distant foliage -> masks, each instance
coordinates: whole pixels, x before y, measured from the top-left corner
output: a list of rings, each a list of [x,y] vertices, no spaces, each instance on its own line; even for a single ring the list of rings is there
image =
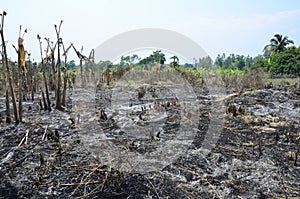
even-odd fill
[[[157,51],[153,51],[153,53],[149,56],[143,59],[141,59],[139,60],[139,64],[155,64],[161,61],[161,60],[165,60],[163,61],[167,60],[165,58],[165,54],[160,51],[162,50],[155,50]]]
[[[204,68],[208,69],[212,68],[213,64],[213,61],[210,56],[206,56],[206,57],[199,58],[198,60],[196,59],[194,59],[195,64],[196,68]]]
[[[271,71],[273,75],[283,74],[300,75],[300,50],[299,46],[297,49],[295,46],[292,46],[287,48],[282,52],[274,54],[271,58],[270,65],[271,63]]]
[[[264,71],[269,72],[273,75],[277,76],[284,75],[288,75],[299,76],[300,74],[300,47],[290,46],[285,49],[281,52],[279,52],[272,54],[273,55],[268,58],[264,57],[262,57],[255,62],[251,68],[254,69],[262,68]]]
[[[264,59],[258,60],[260,61],[254,64],[254,68],[258,68],[259,67],[264,68],[264,70],[269,72],[273,75],[286,75],[284,74],[298,76],[300,75],[300,51],[299,47],[292,46],[290,46],[294,44],[293,40],[288,39],[288,37],[280,34],[275,34],[273,38],[270,39],[270,44],[266,45],[264,49],[263,48],[264,54]]]
[[[215,61],[215,65],[222,68],[223,69],[234,69],[243,70],[252,66],[255,62],[255,58],[253,58],[248,55],[249,56],[230,54],[227,58],[224,52],[222,55],[218,55]]]

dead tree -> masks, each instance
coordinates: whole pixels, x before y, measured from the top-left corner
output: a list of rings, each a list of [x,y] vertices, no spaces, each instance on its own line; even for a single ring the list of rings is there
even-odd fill
[[[103,74],[104,75],[104,79],[105,79],[107,85],[109,85],[111,80],[111,74],[110,76],[111,70],[107,67]]]
[[[0,76],[0,91],[4,89],[4,83],[3,85],[5,76],[3,73],[3,67],[1,67]],[[2,62],[3,58],[2,53],[0,49],[0,53],[2,58],[0,64],[2,64]],[[2,45],[0,45],[0,47],[2,50]]]
[[[62,105],[65,106],[66,102],[66,98],[67,82],[68,78],[67,71],[67,56],[68,52],[72,46],[72,43],[66,50],[65,48],[63,43],[62,42],[63,52],[64,50],[63,56],[65,57],[64,64],[65,64],[64,67],[64,79],[63,83],[64,81],[63,88],[62,101]]]
[[[49,84],[48,85],[50,90],[54,91],[56,87],[56,66],[55,61],[56,63],[55,56],[55,51],[58,43],[57,41],[54,45],[52,41],[51,43],[49,38],[44,38],[47,42],[46,55],[46,59],[51,61],[51,68],[49,72],[49,76],[48,80]],[[48,55],[48,51],[50,51],[50,55]]]
[[[37,68],[35,68],[35,67],[31,61],[30,59],[31,53],[26,54],[28,55],[28,62],[26,63],[27,67],[26,67],[28,70],[27,79],[26,77],[27,81],[26,83],[28,86],[28,91],[27,89],[28,95],[30,92],[31,100],[34,101],[34,93],[37,91],[35,90],[36,84],[35,86],[36,80]]]
[[[43,90],[41,91],[42,93],[42,98],[44,106],[44,109],[45,111],[48,110],[48,104],[47,106],[45,95]]]
[[[73,48],[76,53],[78,58],[79,58],[80,62],[80,74],[81,82],[81,86],[84,86],[85,85],[85,81],[83,75],[83,68],[82,63],[83,65],[83,60],[87,59],[87,57],[82,54],[83,47],[81,48],[81,52],[78,51],[73,44],[71,44]]]
[[[83,73],[83,66],[84,56],[82,54],[83,50],[83,46],[82,45],[80,53],[77,51],[75,49],[73,45],[74,50],[75,50],[78,57],[80,60],[80,74],[81,82],[81,86],[84,86],[85,84],[85,79]]]
[[[2,83],[3,88],[4,86],[5,84],[5,97],[6,113],[6,123],[11,123],[10,105],[9,102],[9,92],[7,88],[6,77],[4,69],[4,67],[2,68],[1,77],[3,72],[3,79],[1,78],[3,80]],[[2,64],[4,61],[4,55],[2,51],[1,50]],[[2,44],[1,47],[2,49]],[[3,89],[2,87],[1,90]]]
[[[55,24],[55,28],[57,39],[58,46],[57,57],[58,55],[57,60],[56,66],[57,70],[57,80],[55,93],[56,101],[56,109],[62,110],[61,92],[61,67],[60,50],[60,46],[62,43],[62,38],[60,38],[60,31],[63,20],[62,22],[62,19],[58,28],[57,27]]]
[[[92,49],[89,55],[88,59],[85,59],[85,75],[84,73],[85,82],[90,82],[90,80],[94,82],[95,80],[95,73],[94,64],[95,66],[94,61],[94,49]]]
[[[92,49],[89,56],[89,63],[91,70],[91,78],[94,83],[96,78],[95,77],[95,71],[96,73],[95,69],[95,65],[94,56],[95,52],[94,49]]]
[[[7,72],[7,76],[9,84],[11,97],[12,99],[14,114],[15,122],[18,123],[20,122],[19,116],[17,108],[16,100],[14,91],[13,86],[12,79],[9,68],[8,63],[6,48],[6,44],[5,44],[3,28],[4,28],[4,17],[5,17],[7,13],[4,10],[2,15],[1,13],[2,20],[1,21],[0,33],[1,35],[2,46],[3,50],[2,51],[4,55],[4,62],[3,62],[5,67],[6,67]]]
[[[10,111],[9,98],[9,94],[7,88],[6,91],[6,95],[5,93],[6,103],[6,121],[7,123],[11,123]]]
[[[44,82],[45,90],[46,92],[47,106],[49,113],[51,110],[51,103],[49,95],[48,85],[46,75],[45,73],[46,69],[44,64],[45,64],[42,53],[42,45],[41,38],[38,33],[37,38],[39,42],[40,52],[42,62],[41,62],[43,73],[42,71]]]
[[[22,37],[21,36],[21,31],[22,27],[20,25],[19,33],[18,44],[18,48],[17,48],[13,45],[14,48],[18,56],[18,64],[19,70],[17,74],[18,78],[18,84],[19,102],[19,118],[21,122],[22,120],[23,112],[23,108],[22,104],[24,98],[25,101],[26,91],[27,93],[26,76],[27,71],[26,66],[26,56],[27,52],[24,47],[24,43],[23,45],[24,40],[23,38],[25,33],[27,33],[27,29],[25,29],[25,30]]]

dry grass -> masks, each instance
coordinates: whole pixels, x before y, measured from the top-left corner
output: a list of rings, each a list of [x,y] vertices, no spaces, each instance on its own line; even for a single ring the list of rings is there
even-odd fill
[[[264,88],[267,82],[268,82],[269,74],[265,72],[261,69],[256,69],[258,70],[247,70],[243,75],[235,76],[237,75],[227,76],[223,76],[222,79],[224,83],[225,87],[230,88],[234,88],[238,90],[249,89],[255,90]]]

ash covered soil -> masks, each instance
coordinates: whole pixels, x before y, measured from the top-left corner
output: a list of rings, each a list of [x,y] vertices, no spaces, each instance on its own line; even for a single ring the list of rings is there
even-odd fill
[[[300,110],[300,86],[297,85],[230,94],[224,97],[211,96],[205,89],[195,90],[196,98],[186,98],[193,101],[189,104],[197,107],[196,116],[192,119],[184,116],[185,104],[168,88],[159,84],[147,84],[126,90],[121,86],[111,86],[99,85],[98,89],[77,88],[69,92],[68,103],[64,111],[54,110],[50,112],[41,110],[36,101],[24,102],[24,121],[18,125],[1,122],[0,133],[0,198],[150,198],[255,198],[300,197],[300,160],[295,159],[295,155],[299,149],[300,128],[299,124]],[[237,114],[232,110],[220,112],[220,117],[224,119],[222,127],[217,133],[218,139],[214,142],[203,146],[212,118],[212,107],[215,100],[223,100],[225,108],[236,106]],[[177,142],[182,132],[186,130],[195,133],[184,141]],[[184,128],[180,125],[189,125],[188,121],[196,125],[196,129]],[[123,95],[118,94],[125,92],[128,99],[121,99]],[[1,98],[1,110],[4,111],[4,102]]]

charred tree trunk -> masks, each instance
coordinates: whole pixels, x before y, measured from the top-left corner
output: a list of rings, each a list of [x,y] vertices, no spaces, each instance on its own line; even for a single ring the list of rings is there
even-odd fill
[[[18,52],[18,64],[19,68],[18,75],[18,99],[19,97],[18,104],[18,108],[19,118],[20,122],[22,122],[23,112],[23,108],[22,104],[24,99],[25,101],[25,95],[24,93],[26,88],[25,73],[22,73],[21,64],[20,54]]]
[[[3,90],[3,86],[4,80],[3,82],[4,77],[3,76],[2,71],[1,69],[0,76],[0,80],[1,82],[0,83],[1,87],[0,85],[0,90]],[[3,61],[3,58],[2,59]]]
[[[44,91],[42,89],[42,98],[44,106],[44,109],[45,111],[48,110],[48,105],[47,105]]]
[[[22,82],[22,78],[20,78],[20,82],[18,86],[19,86],[18,90],[19,98],[18,104],[19,108],[19,119],[21,123],[22,121],[22,117],[23,115],[22,116],[23,111],[22,113],[23,108],[22,106],[23,98],[23,94],[22,87],[23,89]]]
[[[63,83],[64,81],[63,88],[62,100],[62,104],[65,108],[66,104],[66,96],[67,84],[68,76],[65,71],[64,75],[64,79]]]
[[[9,94],[7,88],[6,91],[5,100],[6,98],[5,102],[6,100],[6,121],[7,123],[11,123],[10,109],[9,100]]]
[[[95,74],[94,59],[94,51],[95,53],[94,49],[92,49],[89,56],[89,61],[88,59],[90,68],[91,71],[91,75],[90,78],[94,83],[95,81]]]
[[[90,81],[89,76],[89,62],[87,61],[85,61],[85,83],[88,83]]]
[[[55,77],[57,70],[56,72],[55,65],[55,61],[54,52],[51,53],[51,57],[52,63],[51,61],[52,70],[50,70],[49,75],[49,82],[50,90],[54,91],[56,88],[56,75]]]
[[[11,76],[8,64],[7,54],[6,50],[6,46],[4,38],[3,27],[3,18],[2,20],[2,26],[0,31],[2,43],[3,50],[4,56],[4,64],[6,68],[7,72],[7,76],[9,84],[10,91],[12,99],[14,114],[15,122],[18,123],[20,122],[17,107],[15,95],[13,87],[12,77]],[[4,16],[2,16],[3,17],[4,19]]]
[[[60,50],[60,45],[62,44],[62,40],[59,35],[60,35],[60,30],[62,22],[61,20],[58,30],[56,24],[55,26],[57,38],[57,57],[58,55],[57,60],[56,66],[57,68],[57,74],[56,93],[56,109],[62,110],[61,91],[61,67]]]
[[[80,59],[80,74],[81,82],[81,86],[84,86],[85,85],[84,81],[83,72],[83,59]]]
[[[37,38],[39,40],[40,52],[42,62],[41,62],[43,70],[43,77],[44,83],[46,94],[47,103],[44,102],[45,106],[47,105],[47,108],[50,113],[51,109],[51,103],[49,95],[48,85],[46,75],[45,73],[46,69],[43,59],[42,51],[41,38],[38,33]],[[54,65],[53,67],[54,59],[54,53],[53,55],[51,51],[52,68],[53,72],[54,70]],[[50,71],[49,75],[50,77],[51,75],[51,71]],[[50,45],[49,42],[49,40],[46,41],[48,41],[48,45]]]
[[[59,110],[62,108],[61,105],[61,81],[60,66],[60,58],[58,58],[57,65],[57,82],[56,86],[57,84],[56,89],[56,109],[60,109]],[[58,53],[59,55],[59,51],[58,49]],[[58,48],[59,50],[59,47]]]
[[[1,90],[4,90],[5,88],[6,83],[5,79],[6,79],[4,67],[2,67],[1,76],[0,80],[1,78]]]
[[[64,50],[63,56],[65,57],[64,64],[64,72],[63,87],[62,100],[62,104],[65,108],[66,104],[66,95],[67,85],[69,77],[68,73],[67,72],[67,55],[69,50],[72,46],[72,43],[66,50],[64,45],[62,42],[63,52]]]
[[[39,96],[39,101],[40,111],[43,109],[42,96]]]
[[[51,107],[51,103],[49,93],[47,82],[47,80],[44,72],[43,74],[45,87],[46,95],[47,103],[48,111],[50,112],[52,110]]]
[[[31,84],[30,88],[31,92],[31,100],[34,101],[34,95],[35,81],[35,75],[33,75],[31,79],[30,85]]]
[[[44,85],[45,87],[46,97],[44,97],[44,94],[42,90],[43,99],[45,98],[46,100],[44,102],[45,107],[48,107],[44,110],[48,110],[50,112],[52,110],[51,107],[51,103],[49,93],[48,85],[46,76],[45,71],[46,70],[44,65],[42,66],[43,68],[43,75]]]

